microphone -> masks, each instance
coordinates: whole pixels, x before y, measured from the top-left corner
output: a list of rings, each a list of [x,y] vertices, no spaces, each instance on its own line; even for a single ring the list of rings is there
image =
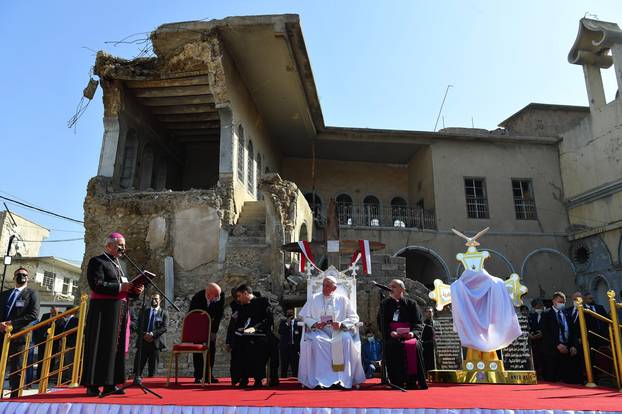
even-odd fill
[[[392,289],[385,285],[377,283],[378,282],[372,281],[372,284],[376,287],[382,290],[383,290],[387,291],[392,292]]]

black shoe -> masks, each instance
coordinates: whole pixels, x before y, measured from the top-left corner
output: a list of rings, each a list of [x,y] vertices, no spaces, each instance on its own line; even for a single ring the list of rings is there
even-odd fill
[[[279,386],[280,382],[278,379],[270,379],[269,382],[269,386],[271,387],[275,386]]]
[[[202,382],[202,379],[200,378],[195,378],[194,381],[195,384],[198,384]]]
[[[419,385],[419,389],[422,390],[427,390],[428,388],[428,386],[426,382],[422,382],[422,384],[420,381]]]
[[[213,376],[211,378],[211,383],[219,383],[219,380]]]
[[[125,391],[115,386],[105,386],[102,391],[102,394],[107,394],[124,395],[125,393]]]
[[[253,386],[253,388],[262,388],[263,386],[262,380],[255,380]]]
[[[239,388],[243,389],[248,387],[248,381],[241,380],[238,385]]]
[[[88,387],[86,387],[86,393],[87,397],[92,397],[99,396],[100,392],[98,387],[92,386]]]

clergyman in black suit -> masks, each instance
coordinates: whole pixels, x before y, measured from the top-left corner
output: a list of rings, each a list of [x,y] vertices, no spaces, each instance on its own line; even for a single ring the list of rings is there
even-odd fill
[[[214,283],[209,283],[206,288],[199,291],[192,297],[188,311],[197,310],[204,310],[210,315],[211,321],[209,352],[210,352],[210,368],[213,369],[215,357],[215,352],[216,336],[224,313],[225,297],[224,293],[218,284]],[[195,352],[193,356],[194,373],[195,383],[200,383],[203,376],[203,355]],[[216,383],[219,381],[212,375],[211,382]]]
[[[138,362],[138,351],[136,352],[134,365],[136,375],[142,376],[145,364],[148,363],[148,377],[154,377],[159,360],[159,352],[167,347],[162,336],[167,330],[168,318],[168,313],[160,307],[160,296],[157,292],[151,295],[151,301],[150,306],[142,309],[137,323],[142,325],[142,329],[138,329],[138,333],[143,332],[142,338],[137,338],[136,345],[137,349],[141,340],[142,341],[141,358]]]
[[[552,308],[543,313],[541,320],[543,365],[543,376],[544,380],[554,382],[561,380],[568,383],[575,383],[577,374],[578,364],[578,348],[577,335],[572,330],[572,325],[569,319],[570,315],[565,310],[566,296],[561,292],[554,292],[552,299]]]
[[[37,319],[39,311],[39,301],[37,292],[27,287],[28,277],[28,270],[20,266],[14,273],[15,288],[4,290],[0,296],[0,351],[2,346],[6,329],[10,324],[12,327],[12,335],[22,330]],[[21,375],[20,369],[23,356],[20,352],[24,350],[25,342],[25,337],[24,336],[12,341],[9,350],[9,355],[19,353],[9,360],[8,365],[9,372],[15,373],[9,376],[9,380],[11,391],[11,398],[16,398],[18,393],[17,389],[20,383]]]

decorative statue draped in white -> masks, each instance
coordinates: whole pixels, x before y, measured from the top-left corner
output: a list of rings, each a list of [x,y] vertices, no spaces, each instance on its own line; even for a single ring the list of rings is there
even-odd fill
[[[347,298],[335,292],[337,288],[336,279],[330,275],[323,279],[322,286],[322,292],[315,294],[307,302],[298,315],[303,318],[306,328],[306,333],[301,343],[298,379],[306,387],[310,388],[321,387],[326,388],[336,384],[346,388],[350,388],[365,381],[365,376],[361,361],[361,345],[359,340],[355,340],[354,330],[359,319]]]

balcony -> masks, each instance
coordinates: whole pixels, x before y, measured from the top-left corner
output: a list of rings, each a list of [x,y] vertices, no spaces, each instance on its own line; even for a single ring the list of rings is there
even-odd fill
[[[418,207],[392,206],[384,207],[373,204],[361,204],[337,203],[337,215],[340,226],[388,227],[403,228],[426,229],[436,229],[435,215],[434,210],[423,209]]]

